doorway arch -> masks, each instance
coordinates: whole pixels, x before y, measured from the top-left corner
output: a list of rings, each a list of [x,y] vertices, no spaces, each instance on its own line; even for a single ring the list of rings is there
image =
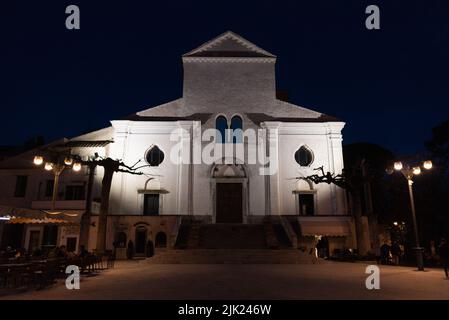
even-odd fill
[[[231,161],[223,159],[221,161],[212,165],[210,173],[211,181],[211,191],[213,216],[212,217],[213,223],[247,223],[247,213],[249,212],[248,177],[247,167],[242,163],[238,163],[235,158]]]
[[[135,232],[135,254],[138,255],[145,255],[146,246],[148,234],[148,231],[146,227],[142,226],[137,226]]]

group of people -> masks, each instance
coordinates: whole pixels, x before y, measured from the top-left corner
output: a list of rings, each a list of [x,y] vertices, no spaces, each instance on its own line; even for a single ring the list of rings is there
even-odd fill
[[[432,265],[439,265],[443,267],[445,272],[446,278],[449,278],[449,245],[446,239],[442,238],[438,246],[435,241],[430,241],[430,251],[426,255],[427,261]],[[390,245],[385,243],[380,247],[381,255],[380,259],[382,264],[388,264],[399,265],[404,254],[403,246],[396,241],[395,241]]]
[[[40,248],[36,248],[31,252],[26,250],[25,248],[15,249],[9,246],[0,252],[0,258],[10,259],[13,258],[23,258],[27,259],[40,258],[68,258],[79,257],[83,258],[91,254],[86,250],[85,246],[81,245],[78,253],[68,251],[66,245],[61,245],[63,246],[59,246],[44,250]],[[145,249],[145,253],[146,257],[150,257],[154,256],[155,251],[153,242],[150,238],[146,244]],[[127,259],[133,259],[135,254],[135,246],[132,240],[129,240],[127,246]],[[118,246],[114,243],[114,254],[115,256],[115,251]]]
[[[12,246],[9,246],[5,248],[6,249],[0,251],[0,258],[8,258],[6,259],[14,258],[18,258],[23,257],[27,255],[27,252],[25,248],[20,248],[16,249],[11,247]]]
[[[74,252],[68,251],[66,246],[62,245],[51,248],[43,249],[39,247],[31,251],[28,251],[24,248],[15,249],[9,246],[5,248],[5,250],[0,251],[0,258],[14,259],[25,259],[48,258],[71,258],[76,256],[83,257],[87,256],[89,254],[85,247],[81,246],[78,254]]]
[[[399,265],[403,257],[404,253],[404,247],[396,241],[393,241],[391,245],[384,243],[380,248],[381,254],[380,259],[382,264],[388,264]]]

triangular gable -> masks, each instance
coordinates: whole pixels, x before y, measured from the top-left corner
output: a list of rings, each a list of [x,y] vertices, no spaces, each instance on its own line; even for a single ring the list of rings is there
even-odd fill
[[[227,31],[221,35],[205,43],[199,47],[183,55],[183,57],[256,57],[275,58],[276,56],[262,49],[249,41],[230,31]]]

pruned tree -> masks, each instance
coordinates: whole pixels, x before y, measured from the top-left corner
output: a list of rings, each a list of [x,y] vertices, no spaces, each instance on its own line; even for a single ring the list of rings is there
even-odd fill
[[[101,158],[97,156],[93,159],[84,161],[79,161],[84,165],[88,166],[90,171],[89,177],[88,194],[88,204],[86,207],[86,212],[81,224],[80,237],[87,244],[89,226],[91,215],[91,203],[93,180],[93,173],[98,165],[104,168],[101,191],[101,199],[98,224],[97,239],[97,244],[96,249],[99,254],[104,254],[106,247],[106,239],[107,217],[109,210],[109,201],[113,177],[116,172],[138,175],[143,175],[144,173],[139,170],[145,167],[150,167],[150,165],[144,165],[137,167],[137,165],[142,161],[140,160],[132,166],[128,166],[121,160],[116,160],[108,157],[106,158]]]
[[[387,223],[397,213],[396,206],[402,207],[403,199],[407,205],[406,198],[397,196],[402,189],[394,192],[390,190],[392,188],[391,183],[384,182],[389,176],[385,174],[385,170],[394,160],[394,155],[388,150],[378,145],[367,143],[355,143],[344,146],[344,168],[341,174],[333,174],[329,172],[325,172],[322,166],[316,169],[317,173],[309,176],[296,178],[310,181],[317,184],[323,183],[334,184],[344,189],[347,193],[349,209],[351,214],[354,218],[357,234],[357,243],[361,244],[365,242],[362,238],[364,228],[362,226],[362,216],[368,216],[370,230],[376,234],[378,219],[383,223]],[[372,249],[377,251],[379,245],[377,237],[371,237]]]
[[[89,229],[92,213],[92,200],[95,171],[97,167],[103,167],[104,171],[101,188],[101,199],[98,225],[97,240],[97,252],[101,254],[105,252],[106,246],[106,238],[107,216],[109,212],[109,201],[113,177],[116,172],[137,175],[142,175],[146,174],[140,170],[146,167],[151,167],[151,164],[139,165],[144,160],[141,159],[131,166],[125,164],[122,160],[114,159],[107,157],[100,157],[97,153],[85,161],[78,155],[71,154],[71,148],[63,145],[56,145],[46,146],[39,149],[40,153],[45,155],[60,166],[62,172],[66,166],[71,166],[71,164],[65,164],[67,159],[71,159],[70,163],[75,163],[89,167],[89,173],[86,196],[86,205],[85,212],[81,218],[80,231],[80,246],[88,247]],[[57,192],[57,186],[54,191]]]
[[[296,177],[297,180],[306,180],[318,184],[324,183],[329,184],[334,184],[344,189],[348,192],[351,203],[352,213],[355,219],[356,231],[356,235],[359,252],[363,255],[368,253],[369,249],[366,245],[366,240],[364,239],[363,230],[361,219],[362,213],[361,211],[360,190],[363,184],[364,177],[362,175],[358,175],[351,171],[343,170],[341,174],[337,174],[329,172],[324,173],[324,166],[313,169],[319,173],[304,177]]]

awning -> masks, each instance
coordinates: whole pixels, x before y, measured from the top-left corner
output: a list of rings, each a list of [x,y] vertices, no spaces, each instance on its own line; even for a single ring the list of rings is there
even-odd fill
[[[20,208],[5,206],[0,206],[0,218],[8,224],[53,224],[74,225],[79,224],[83,211],[77,210],[59,210],[55,212],[24,208]]]
[[[329,236],[333,237],[344,236],[349,236],[351,233],[350,225],[348,221],[340,221],[337,220],[333,221],[300,221],[300,230],[302,236]]]
[[[63,219],[44,218],[44,219],[23,218],[19,217],[11,217],[11,219],[6,223],[11,224],[70,224],[69,222]]]

